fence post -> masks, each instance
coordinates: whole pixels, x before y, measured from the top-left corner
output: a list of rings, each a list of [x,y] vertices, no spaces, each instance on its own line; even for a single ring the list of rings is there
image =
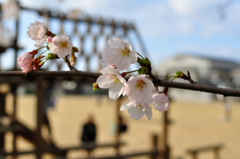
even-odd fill
[[[197,159],[197,151],[195,151],[191,153],[192,155],[192,159]]]
[[[4,150],[5,140],[5,134],[4,133],[0,133],[0,154],[4,154],[3,153],[5,149]],[[0,128],[3,126],[1,122],[1,116],[0,119]],[[1,155],[0,157],[1,159]]]
[[[163,128],[163,152],[162,150],[163,155],[163,159],[169,159],[170,157],[170,149],[168,145],[168,132],[169,134],[168,130],[169,120],[168,118],[169,110],[164,112]]]
[[[216,148],[212,151],[214,151],[214,159],[219,159],[220,158],[219,155],[219,148]]]
[[[6,93],[1,93],[0,91],[0,117],[3,117],[8,116],[6,112]]]
[[[13,111],[11,119],[13,123],[14,122],[16,121],[17,107],[17,91],[16,93],[17,89],[17,85],[15,84],[11,86],[11,91],[13,94]],[[17,133],[15,132],[13,132],[13,159],[16,159],[17,157],[16,152],[17,154],[17,145],[16,147],[17,143]]]
[[[41,159],[43,154],[43,150],[44,144],[42,138],[41,132],[41,128],[43,121],[43,115],[45,107],[44,102],[45,101],[44,97],[45,93],[44,90],[45,90],[43,86],[44,78],[40,77],[38,78],[37,79],[37,113],[37,127],[35,135],[36,147],[36,157],[37,159]]]
[[[120,139],[120,135],[119,131],[120,121],[119,122],[120,114],[120,110],[122,98],[121,95],[116,101],[116,125],[115,140],[116,144],[118,144]],[[115,150],[116,148],[116,155],[119,155],[119,145],[116,145]]]
[[[6,99],[6,93],[1,93],[0,91],[0,128],[4,126],[2,123],[1,119],[3,118],[1,117],[7,116],[6,111],[6,101],[5,103]],[[5,133],[0,133],[0,154],[4,154],[3,153],[5,149],[5,145],[4,147],[5,143]]]
[[[157,159],[157,157],[159,153],[157,152],[158,150],[158,138],[157,134],[152,134],[151,138],[152,146],[152,150],[156,152],[151,155],[151,159]]]

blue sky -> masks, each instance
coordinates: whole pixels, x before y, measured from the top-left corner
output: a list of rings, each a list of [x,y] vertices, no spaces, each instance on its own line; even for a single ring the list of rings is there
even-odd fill
[[[106,18],[114,18],[120,20],[121,19],[134,22],[140,32],[151,60],[154,65],[181,52],[211,56],[211,57],[231,59],[240,62],[240,44],[239,46],[240,38],[240,0],[180,0],[100,0],[51,0],[51,4],[49,0],[20,0],[21,4],[28,7],[39,8],[45,7],[66,12],[75,8],[79,9],[84,13],[94,16],[98,16],[100,15]],[[27,26],[32,22],[35,21],[34,16],[30,16],[26,22],[26,28],[24,34],[27,30]],[[220,18],[222,14],[225,18]]]

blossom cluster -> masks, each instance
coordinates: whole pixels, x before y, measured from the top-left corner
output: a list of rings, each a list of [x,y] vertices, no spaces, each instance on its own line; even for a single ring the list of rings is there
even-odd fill
[[[37,70],[41,68],[46,61],[60,58],[64,58],[71,53],[71,61],[73,65],[76,60],[76,58],[74,55],[75,51],[76,53],[77,51],[76,47],[73,47],[73,45],[69,38],[65,36],[58,36],[49,31],[46,24],[36,21],[34,22],[29,25],[27,34],[30,38],[36,42],[34,46],[40,46],[46,43],[46,45],[39,48],[30,52],[27,52],[21,55],[17,60],[23,72],[28,72],[32,70]],[[37,55],[39,51],[39,50],[43,49],[45,48],[46,49],[35,58],[35,55]]]
[[[148,58],[145,58],[134,50],[130,44],[130,43],[120,38],[108,39],[108,44],[102,53],[103,60],[101,62],[103,69],[99,71],[102,73],[94,84],[94,89],[102,88],[105,89],[109,89],[109,97],[114,100],[122,96],[128,95],[129,101],[123,104],[120,109],[121,111],[128,110],[130,117],[137,120],[142,118],[145,114],[149,121],[152,117],[152,109],[149,104],[153,103],[154,108],[159,111],[166,111],[169,107],[169,100],[167,94],[167,87],[161,92],[158,91],[158,87],[153,85],[153,76],[151,72],[151,63]],[[60,58],[64,58],[64,60],[68,65],[70,69],[74,64],[76,60],[75,53],[79,51],[66,36],[59,36],[49,31],[46,24],[37,21],[29,25],[27,35],[36,42],[34,45],[40,47],[39,48],[30,52],[27,52],[20,56],[17,60],[23,72],[27,72],[40,69],[46,61]],[[138,70],[127,72],[123,71],[128,69],[130,65],[137,63],[141,66]],[[139,76],[130,76],[127,81],[126,76],[133,72],[138,72]],[[71,60],[71,66],[69,65],[68,56],[71,52],[70,62]],[[173,78],[184,77],[181,73]],[[46,49],[39,54],[38,54],[41,49]],[[41,46],[45,43],[45,46]]]
[[[129,101],[123,104],[120,109],[122,111],[127,110],[130,117],[137,120],[142,118],[145,114],[149,121],[152,117],[152,109],[149,104],[153,103],[155,109],[160,111],[164,111],[168,110],[169,104],[169,100],[167,95],[167,91],[158,92],[158,88],[154,86],[153,82],[149,79],[148,74],[149,74],[148,69],[150,62],[147,58],[143,58],[140,54],[133,50],[131,45],[127,42],[122,39],[118,38],[108,39],[108,45],[102,53],[103,58],[102,65],[106,67],[99,71],[103,74],[96,80],[98,88],[109,89],[109,97],[112,99],[116,99],[122,95],[125,96],[126,94],[129,98]],[[130,73],[135,71],[127,72],[120,72],[129,68],[130,65],[137,62],[140,64],[141,68],[137,70],[140,75],[136,76],[131,76],[126,82],[125,76]]]

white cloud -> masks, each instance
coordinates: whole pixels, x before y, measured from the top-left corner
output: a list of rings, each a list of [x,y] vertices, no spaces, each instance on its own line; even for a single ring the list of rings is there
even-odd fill
[[[172,34],[178,34],[182,35],[195,34],[199,36],[211,36],[218,33],[229,35],[233,35],[233,32],[239,32],[238,27],[231,27],[234,26],[240,25],[239,18],[240,20],[240,2],[235,2],[223,10],[225,11],[227,18],[227,24],[219,19],[220,14],[217,10],[221,4],[225,4],[226,0],[176,0],[160,1],[118,0],[79,0],[63,0],[61,3],[56,0],[51,0],[51,4],[47,2],[50,0],[43,0],[39,1],[35,0],[21,0],[21,3],[29,7],[41,8],[46,7],[53,9],[66,11],[75,8],[79,9],[86,13],[96,16],[102,16],[109,19],[112,18],[129,20],[137,22],[141,32],[145,36],[154,37]]]
[[[177,14],[184,16],[191,16],[195,14],[193,13],[196,13],[201,7],[203,3],[203,1],[199,1],[195,2],[197,1],[187,0],[170,0],[169,3],[170,5]]]

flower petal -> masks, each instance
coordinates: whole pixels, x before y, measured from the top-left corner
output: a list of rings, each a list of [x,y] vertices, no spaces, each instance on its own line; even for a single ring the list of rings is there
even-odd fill
[[[120,111],[123,111],[131,108],[132,104],[132,103],[133,102],[129,101],[125,103],[120,107]]]
[[[147,104],[145,104],[145,106],[144,113],[148,119],[149,120],[153,119],[152,118],[152,108]]]
[[[48,36],[44,36],[44,37],[38,40],[36,40],[35,46],[40,46],[46,41],[47,37]]]
[[[103,74],[119,74],[119,71],[116,69],[111,67],[107,67],[99,71]]]
[[[144,113],[142,110],[139,110],[135,108],[130,108],[129,110],[128,108],[128,113],[131,118],[137,120],[141,119],[143,117]]]
[[[118,98],[122,93],[122,88],[123,90],[124,86],[123,84],[118,84],[116,85],[112,84],[109,89],[109,95],[110,99],[114,99],[114,100]]]
[[[129,54],[131,61],[132,65],[133,64],[137,62],[137,53],[134,51],[133,51]]]
[[[120,48],[124,49],[125,48],[123,44],[121,43],[122,39],[120,38],[112,38],[114,39],[109,39],[108,41],[108,45],[112,48]]]
[[[144,93],[142,101],[144,101],[146,103],[151,103],[152,101],[152,91],[150,91],[147,89],[143,89],[143,95]]]
[[[110,76],[106,75],[102,75],[100,76],[99,76],[96,82],[100,88],[109,88],[111,85],[111,80]]]

